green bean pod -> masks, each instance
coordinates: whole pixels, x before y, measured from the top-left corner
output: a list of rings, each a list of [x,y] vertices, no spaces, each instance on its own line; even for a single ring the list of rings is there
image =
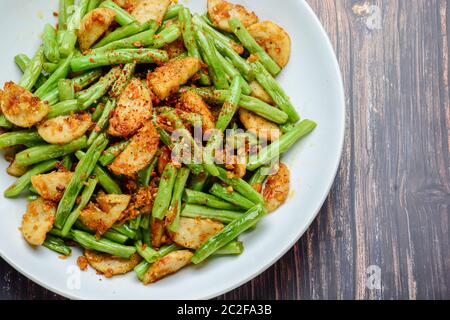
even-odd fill
[[[86,184],[80,198],[80,202],[75,210],[71,212],[66,221],[61,231],[62,236],[65,237],[68,235],[72,227],[75,223],[80,215],[82,210],[87,206],[94,192],[98,182],[98,178],[89,178]]]
[[[31,90],[36,83],[41,74],[43,68],[44,56],[44,50],[42,45],[37,51],[29,63],[22,76],[18,84],[26,89]]]
[[[136,21],[134,17],[115,3],[109,0],[108,0],[101,3],[100,6],[101,7],[112,9],[116,13],[115,17],[115,21],[121,25],[122,26],[124,26]]]
[[[83,187],[84,183],[89,177],[93,171],[101,154],[106,147],[108,143],[104,135],[100,135],[96,140],[89,148],[85,156],[80,160],[70,181],[66,188],[63,196],[59,203],[55,221],[55,225],[59,228],[63,227],[76,201],[78,195]]]
[[[229,202],[223,200],[217,196],[189,189],[185,189],[184,196],[183,194],[183,199],[187,204],[191,204],[205,206],[212,208],[225,210],[236,211],[240,211],[240,206],[237,206]]]
[[[50,160],[39,164],[35,166],[23,175],[12,185],[4,191],[4,196],[8,198],[13,198],[18,196],[30,185],[31,181],[31,177],[40,174],[47,172],[55,168],[55,167],[58,162],[57,160]]]
[[[274,142],[258,152],[257,154],[250,156],[247,166],[247,170],[253,171],[277,158],[282,154],[289,150],[296,142],[310,133],[316,128],[317,124],[310,120],[303,120],[291,131],[285,134],[278,140]]]
[[[44,27],[43,38],[43,44],[44,54],[48,61],[55,63],[59,62],[60,56],[57,40],[57,36],[56,31],[54,27],[47,23]]]
[[[266,215],[266,211],[261,203],[255,206],[245,213],[243,216],[229,224],[217,234],[207,240],[194,254],[191,260],[194,264],[199,264],[217,251],[225,246],[238,236],[247,230],[251,228],[262,218]]]
[[[71,234],[74,240],[82,246],[87,249],[95,250],[101,252],[111,254],[111,255],[123,258],[128,258],[136,252],[136,248],[128,246],[121,245],[107,239],[102,239],[98,240],[95,236],[85,232],[77,230],[72,230]]]
[[[18,131],[8,132],[0,135],[0,148],[5,148],[23,144],[32,143],[42,143],[43,139],[40,136],[37,131],[33,130],[24,130]]]
[[[182,217],[191,218],[196,218],[209,219],[225,223],[225,224],[230,223],[235,220],[240,218],[242,216],[242,212],[238,211],[235,211],[219,209],[196,205],[188,204],[182,209],[181,215]]]
[[[160,220],[163,220],[171,202],[173,190],[177,175],[178,171],[174,164],[170,163],[166,165],[166,166],[161,178],[157,194],[155,198],[152,210],[152,218]]]
[[[75,151],[83,149],[87,147],[87,140],[86,136],[84,136],[71,142],[63,145],[45,145],[33,147],[17,153],[15,159],[19,165],[23,166],[27,166],[35,164],[44,161],[62,157],[69,154],[74,153]]]
[[[220,199],[224,200],[238,207],[239,208],[244,208],[242,209],[248,210],[254,206],[255,204],[251,201],[236,192],[232,191],[230,192],[227,188],[220,185],[216,183],[212,186],[210,191],[211,193],[212,194]]]
[[[82,71],[104,66],[131,63],[133,62],[138,63],[147,63],[164,62],[168,61],[168,55],[165,51],[153,49],[117,49],[117,50],[95,53],[84,56],[73,58],[70,64],[73,72]]]
[[[186,167],[182,167],[179,171],[177,175],[173,191],[172,199],[168,210],[171,212],[175,212],[175,216],[172,221],[167,227],[170,231],[174,232],[178,231],[181,212],[182,200],[183,193],[185,189],[186,184],[190,174],[190,170]]]

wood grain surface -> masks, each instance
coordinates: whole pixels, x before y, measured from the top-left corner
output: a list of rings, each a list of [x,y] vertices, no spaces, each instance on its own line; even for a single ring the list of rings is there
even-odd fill
[[[450,299],[450,250],[449,243],[450,175],[449,37],[450,33],[450,1],[438,0],[381,0],[363,1],[341,0],[307,0],[324,25],[336,50],[343,74],[348,108],[346,141],[341,166],[332,191],[315,222],[295,247],[270,269],[252,281],[225,295],[220,299]],[[1,260],[0,265],[0,299],[62,299],[28,280]],[[382,285],[377,287],[378,271]]]

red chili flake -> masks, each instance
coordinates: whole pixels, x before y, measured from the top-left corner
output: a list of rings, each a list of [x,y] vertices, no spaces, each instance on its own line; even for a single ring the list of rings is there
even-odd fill
[[[54,13],[53,11],[53,16],[56,17],[60,16],[59,15],[59,13],[55,11]]]
[[[94,63],[96,61],[92,58],[91,58],[88,60],[92,63]]]

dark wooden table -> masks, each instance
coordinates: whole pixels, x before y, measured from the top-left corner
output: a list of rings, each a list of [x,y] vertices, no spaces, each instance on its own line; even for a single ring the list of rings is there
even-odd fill
[[[298,244],[275,265],[256,279],[221,297],[225,299],[450,299],[449,215],[450,211],[450,125],[449,66],[450,0],[378,0],[366,1],[338,0],[308,0],[324,25],[336,50],[343,73],[348,107],[346,142],[341,166],[333,189],[317,219]],[[0,299],[60,299],[60,297],[42,288],[19,274],[2,261],[0,265]]]

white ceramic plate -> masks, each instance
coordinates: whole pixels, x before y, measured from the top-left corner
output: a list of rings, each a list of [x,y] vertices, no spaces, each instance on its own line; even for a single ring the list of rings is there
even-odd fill
[[[294,147],[284,158],[292,173],[292,193],[287,204],[261,222],[256,231],[244,235],[245,251],[240,257],[215,258],[200,266],[192,266],[151,286],[143,286],[133,274],[108,280],[99,276],[92,270],[80,273],[75,261],[81,252],[75,250],[71,258],[61,261],[56,254],[42,247],[34,250],[22,239],[18,229],[26,204],[25,200],[0,199],[1,227],[0,255],[20,272],[41,285],[66,297],[77,299],[204,299],[214,297],[238,287],[261,273],[273,264],[295,244],[313,221],[327,196],[334,180],[339,163],[343,144],[345,121],[345,108],[342,82],[338,64],[328,38],[316,16],[306,2],[301,0],[234,0],[253,10],[263,19],[270,19],[286,28],[293,40],[291,61],[278,78],[303,117],[317,121],[318,126],[315,132]],[[57,10],[57,0],[37,1],[18,0],[0,2],[0,19],[3,26],[1,30],[0,55],[1,66],[0,83],[10,80],[19,80],[20,74],[13,61],[15,54],[22,52],[32,56],[40,42],[39,38],[45,22],[56,22],[52,13]],[[7,163],[2,159],[0,163],[0,190],[6,189],[16,179],[6,174]],[[206,0],[191,0],[186,3],[193,11],[206,12]]]

